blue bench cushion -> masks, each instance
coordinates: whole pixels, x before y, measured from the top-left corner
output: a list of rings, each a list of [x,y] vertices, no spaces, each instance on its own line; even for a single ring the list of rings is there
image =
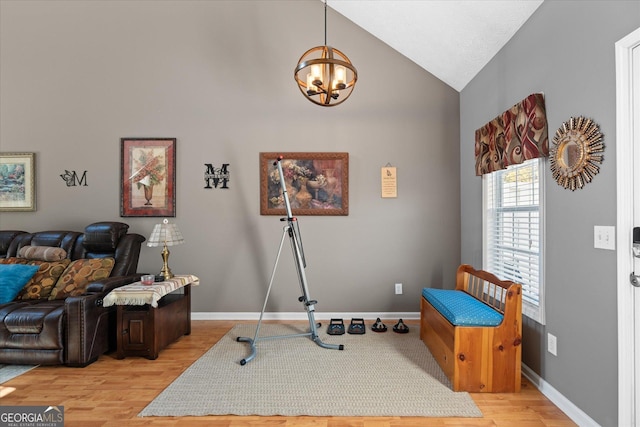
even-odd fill
[[[456,326],[497,326],[503,321],[503,315],[465,292],[458,290],[448,290],[428,288],[424,288],[422,292],[423,297],[428,301],[451,323]]]

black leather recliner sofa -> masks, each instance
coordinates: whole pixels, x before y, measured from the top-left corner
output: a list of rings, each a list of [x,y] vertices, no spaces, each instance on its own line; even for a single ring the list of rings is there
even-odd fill
[[[26,246],[63,248],[69,261],[108,258],[114,258],[114,263],[109,277],[88,283],[81,295],[69,296],[63,299],[16,299],[0,306],[0,364],[24,364],[85,366],[93,362],[102,354],[115,348],[115,307],[102,307],[102,299],[114,288],[139,280],[140,275],[136,273],[141,245],[145,238],[138,234],[128,232],[129,225],[119,222],[98,222],[85,227],[84,233],[72,231],[44,231],[31,233],[20,231],[0,231],[0,263],[20,263],[27,262],[18,257],[22,248]]]

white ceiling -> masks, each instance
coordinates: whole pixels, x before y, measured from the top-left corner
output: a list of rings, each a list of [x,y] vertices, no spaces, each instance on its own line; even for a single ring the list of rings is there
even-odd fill
[[[327,5],[416,63],[458,91],[462,90],[491,59],[509,40],[542,3],[544,0],[328,0]]]

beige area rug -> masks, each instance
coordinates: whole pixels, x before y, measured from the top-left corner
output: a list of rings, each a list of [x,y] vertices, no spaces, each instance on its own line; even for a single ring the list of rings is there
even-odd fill
[[[293,416],[410,416],[433,417],[481,417],[482,413],[467,393],[452,391],[448,380],[420,339],[418,327],[413,326],[408,334],[394,333],[390,324],[386,333],[376,333],[368,329],[364,335],[349,335],[331,336],[326,334],[326,322],[318,331],[323,342],[334,344],[344,344],[344,351],[321,348],[308,337],[258,340],[256,358],[242,367],[239,362],[250,354],[250,344],[235,341],[238,336],[254,338],[256,324],[237,325],[148,405],[138,416],[272,415]],[[261,324],[260,337],[305,333],[304,327],[278,324]]]
[[[39,365],[14,365],[0,364],[0,384],[3,384],[8,381],[21,375],[38,366]]]

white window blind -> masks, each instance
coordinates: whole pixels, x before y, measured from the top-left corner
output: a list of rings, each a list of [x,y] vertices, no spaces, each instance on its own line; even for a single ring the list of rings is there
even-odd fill
[[[542,159],[534,159],[518,165],[513,165],[504,170],[483,175],[484,221],[484,269],[491,272],[503,280],[510,280],[521,284],[523,292],[523,313],[544,325],[543,258],[543,190],[541,169]]]

